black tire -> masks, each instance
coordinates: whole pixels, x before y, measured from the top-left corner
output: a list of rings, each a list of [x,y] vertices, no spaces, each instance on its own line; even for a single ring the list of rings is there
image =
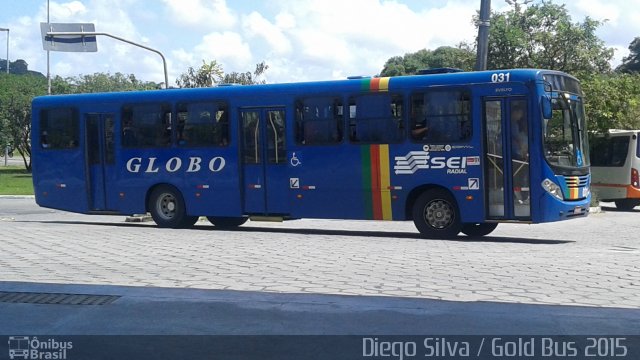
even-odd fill
[[[248,221],[248,217],[210,217],[212,216],[206,218],[217,228],[226,229],[232,229],[238,227],[242,225]]]
[[[423,236],[427,238],[452,238],[457,236],[461,229],[461,225],[458,206],[457,203],[450,193],[442,189],[434,189],[421,194],[416,200],[413,206],[412,213],[414,223],[416,227]]]
[[[162,185],[155,188],[152,192],[149,197],[148,209],[153,219],[158,226],[162,228],[187,228],[193,226],[198,220],[198,216],[188,216],[186,212],[186,206],[182,195],[175,187],[167,185]]]
[[[480,237],[488,235],[496,229],[499,223],[466,223],[462,225],[461,233],[462,232],[470,237]]]
[[[615,204],[617,209],[624,211],[629,211],[633,210],[636,206],[640,205],[640,200],[636,199],[621,199],[619,200],[615,200]]]

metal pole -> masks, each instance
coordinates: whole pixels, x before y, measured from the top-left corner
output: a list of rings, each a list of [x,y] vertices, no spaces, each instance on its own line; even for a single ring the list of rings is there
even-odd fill
[[[165,84],[165,89],[169,88],[168,87],[168,78],[167,63],[165,58],[163,54],[159,51],[149,47],[134,42],[123,38],[106,33],[102,32],[47,32],[46,35],[51,37],[60,36],[107,36],[126,43],[151,51],[157,54],[162,58],[164,70]]]
[[[51,86],[50,65],[50,52],[51,51],[47,50],[47,76],[48,90],[47,94],[51,96]],[[47,0],[47,24],[51,23],[50,22],[50,0]]]
[[[478,71],[482,71],[487,69],[488,42],[490,22],[491,0],[481,0],[480,16],[479,20],[478,29],[478,46],[476,63],[475,70]]]
[[[7,33],[7,37],[6,54],[7,58],[6,59],[6,73],[9,74],[10,63],[9,58],[9,45],[10,29],[6,28],[0,28],[0,31],[6,31]]]
[[[6,71],[8,75],[10,73],[10,69],[9,52],[9,47],[10,31],[9,29],[5,29],[7,30],[7,45],[6,52],[7,56],[6,67]]]

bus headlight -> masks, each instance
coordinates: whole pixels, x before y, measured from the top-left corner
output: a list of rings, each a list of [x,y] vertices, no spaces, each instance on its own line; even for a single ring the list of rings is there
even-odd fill
[[[561,188],[556,184],[552,181],[548,179],[545,179],[541,184],[544,189],[550,194],[556,198],[560,200],[563,200],[563,196]]]

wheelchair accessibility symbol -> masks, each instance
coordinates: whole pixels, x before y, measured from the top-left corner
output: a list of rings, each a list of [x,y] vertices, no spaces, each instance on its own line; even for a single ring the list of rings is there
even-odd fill
[[[297,156],[295,152],[294,151],[290,160],[290,164],[294,167],[301,165],[301,163]]]

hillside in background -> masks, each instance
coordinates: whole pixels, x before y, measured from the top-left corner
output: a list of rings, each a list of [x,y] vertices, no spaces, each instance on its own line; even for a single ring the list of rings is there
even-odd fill
[[[40,72],[32,71],[28,69],[28,65],[26,61],[21,59],[19,59],[14,62],[10,61],[9,68],[11,74],[20,75],[24,75],[29,74],[45,78],[46,76]],[[5,59],[0,58],[0,73],[6,73],[6,67],[7,63]]]

